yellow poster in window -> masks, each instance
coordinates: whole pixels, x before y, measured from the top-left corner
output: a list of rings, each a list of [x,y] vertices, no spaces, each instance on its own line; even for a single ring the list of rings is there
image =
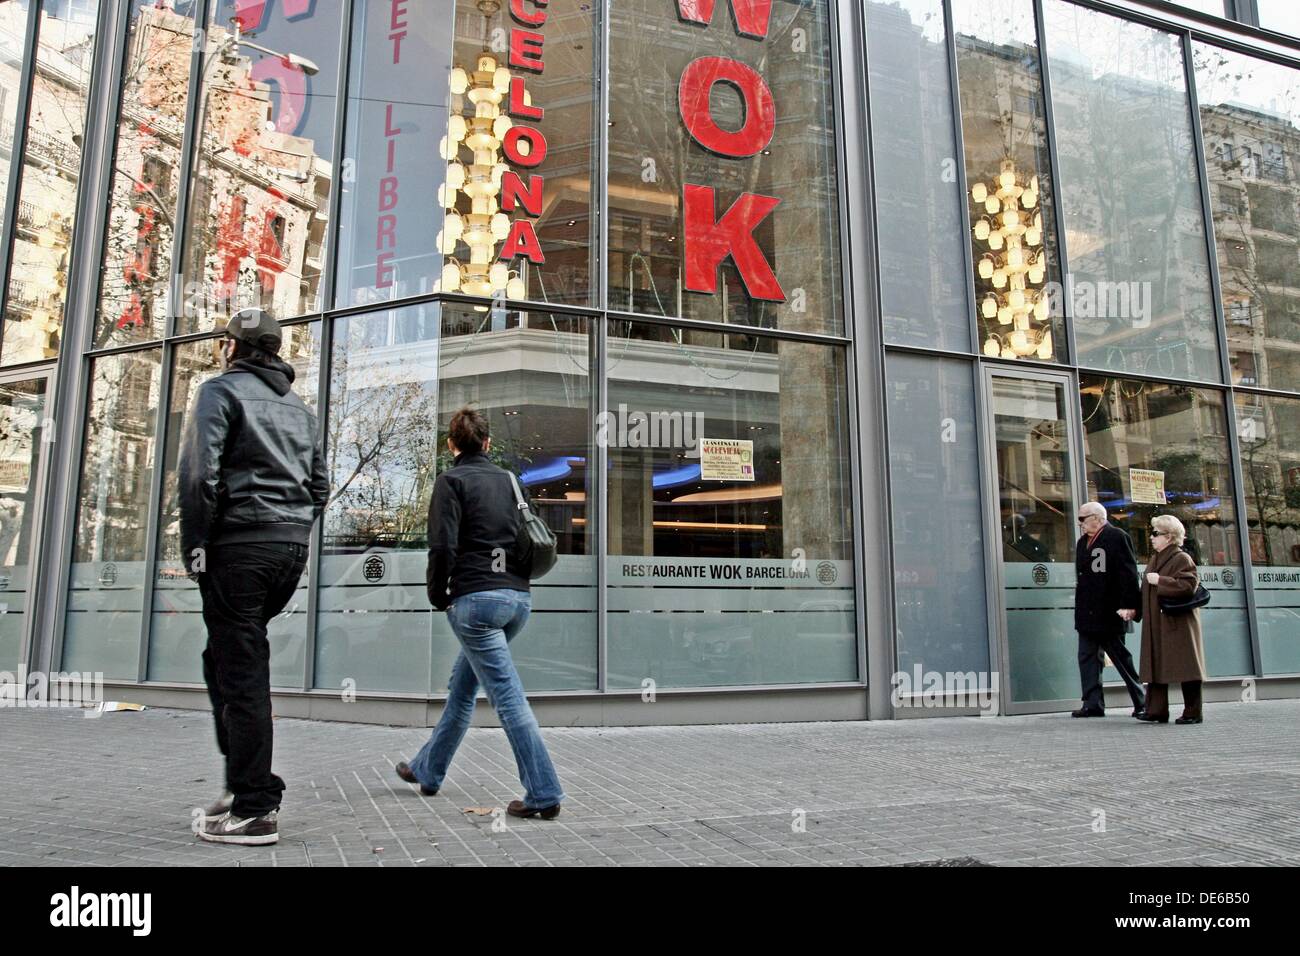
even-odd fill
[[[1165,492],[1165,475],[1164,471],[1129,468],[1130,498],[1133,503],[1144,504],[1168,504]]]
[[[701,477],[704,480],[741,481],[755,481],[753,440],[712,439],[700,437],[699,442]]]

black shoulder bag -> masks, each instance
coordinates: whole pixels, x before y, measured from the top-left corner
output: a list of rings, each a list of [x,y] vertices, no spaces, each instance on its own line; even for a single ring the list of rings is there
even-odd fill
[[[514,491],[520,516],[520,523],[517,535],[515,552],[516,558],[529,579],[537,579],[548,573],[557,561],[557,539],[542,519],[532,512],[524,498],[515,474],[508,472]]]
[[[1175,616],[1189,614],[1194,610],[1208,605],[1211,600],[1211,593],[1198,581],[1195,592],[1190,597],[1170,599],[1157,596],[1158,605],[1162,613]]]

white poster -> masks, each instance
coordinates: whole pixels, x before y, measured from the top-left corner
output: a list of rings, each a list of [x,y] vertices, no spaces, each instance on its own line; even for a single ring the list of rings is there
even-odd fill
[[[699,442],[701,478],[705,480],[738,481],[755,481],[753,446],[753,440],[712,439],[700,437]]]
[[[1129,468],[1130,498],[1133,503],[1148,504],[1168,504],[1165,492],[1165,475],[1163,471]]]

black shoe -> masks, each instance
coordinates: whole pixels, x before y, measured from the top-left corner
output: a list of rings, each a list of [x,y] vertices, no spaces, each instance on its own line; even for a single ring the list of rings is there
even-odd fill
[[[1161,715],[1150,715],[1144,709],[1136,719],[1143,722],[1167,724],[1169,721],[1169,715],[1167,712]]]
[[[1103,709],[1085,708],[1087,707],[1071,711],[1071,716],[1075,718],[1104,717],[1105,713]]]
[[[1204,721],[1202,717],[1195,717],[1181,716],[1175,720],[1176,724],[1200,724]]]
[[[196,833],[202,839],[209,842],[258,846],[278,843],[278,809],[262,816],[241,818],[234,816],[232,812],[225,813],[214,819],[205,822],[203,828]]]
[[[407,763],[403,761],[396,764],[395,769],[398,776],[406,782],[419,784],[419,781]],[[436,788],[429,788],[420,783],[419,789],[422,795],[429,796],[437,795],[438,791]]]
[[[544,808],[531,808],[526,806],[522,800],[512,800],[507,807],[507,813],[512,816],[526,818],[537,816],[545,820],[555,819],[559,814],[562,806],[558,803]]]
[[[1137,708],[1132,711],[1131,716],[1135,718],[1140,720],[1144,717],[1146,712],[1144,708]]]

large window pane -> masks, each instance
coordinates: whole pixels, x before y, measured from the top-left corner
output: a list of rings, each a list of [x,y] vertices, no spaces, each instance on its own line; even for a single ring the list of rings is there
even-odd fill
[[[587,322],[545,314],[448,308],[440,321],[436,304],[336,320],[327,435],[332,498],[325,517],[316,672],[316,686],[335,688],[351,678],[359,689],[443,693],[459,646],[443,615],[431,611],[426,593],[427,513],[436,473],[452,464],[446,445],[447,425],[455,409],[472,400],[489,415],[494,461],[517,472],[560,541],[561,561],[534,589],[533,619],[512,648],[529,690],[595,687],[594,579],[586,518],[588,442]]]
[[[1300,391],[1300,209],[1296,208],[1300,182],[1300,71],[1200,43],[1192,47],[1199,108],[1211,194],[1218,262],[1233,383]]]
[[[899,354],[888,357],[886,395],[888,406],[898,670],[910,674],[915,666],[942,673],[989,672],[989,662],[977,430],[971,366],[965,362]]]
[[[827,0],[778,0],[770,6],[770,20],[754,12],[754,22],[738,26],[726,3],[714,3],[712,23],[706,26],[679,18],[678,4],[661,0],[613,0],[611,7],[611,96],[609,126],[609,306],[616,309],[791,329],[836,332],[842,329],[829,8]]]
[[[967,181],[981,350],[987,355],[1013,359],[1060,360],[1064,338],[1058,297],[1055,301],[1050,291],[1060,286],[1053,214],[1053,182],[1048,151],[1043,93],[1032,3],[1028,0],[954,0],[953,13]]]
[[[202,682],[201,654],[208,636],[202,617],[202,603],[198,586],[187,577],[181,556],[177,467],[186,418],[201,384],[219,372],[219,338],[178,344],[173,354],[171,392],[163,459],[163,479],[147,678],[152,680]],[[268,628],[272,686],[301,687],[304,678],[308,580],[305,572],[286,610],[272,620]],[[319,323],[286,326],[280,356],[296,370],[292,389],[314,411],[317,402],[319,343]]]
[[[343,0],[323,0],[307,5],[216,0],[211,6],[200,86],[198,150],[183,259],[186,303],[179,329],[184,332],[212,329],[217,319],[242,308],[259,306],[280,320],[318,310],[334,171],[331,167]]]
[[[166,327],[177,202],[177,172],[181,165],[180,142],[184,127],[194,30],[194,0],[132,0],[122,87],[99,299],[93,343],[96,348],[161,338]]]
[[[35,578],[31,562],[34,528],[40,510],[32,504],[38,500],[38,474],[46,416],[47,378],[41,377],[0,385],[0,501],[0,669],[12,672],[19,664],[25,630],[30,619],[29,598]]]
[[[0,4],[0,196],[7,196],[15,128],[19,106],[19,87],[24,54],[25,35],[29,9],[29,0],[10,0]],[[0,209],[0,229],[4,226],[5,209]]]
[[[971,346],[961,222],[962,185],[956,174],[953,111],[941,0],[875,0],[866,4],[866,27],[873,126],[872,133],[884,334],[888,342],[970,352]]]
[[[0,359],[6,365],[45,359],[57,355],[66,296],[70,250],[81,161],[81,145],[94,49],[96,9],[65,10],[59,5],[46,4],[42,7],[20,189]]]
[[[593,216],[594,110],[597,94],[593,67],[600,5],[583,0],[554,0],[544,5],[522,4],[524,15],[542,21],[525,27],[509,14],[507,4],[443,0],[406,7],[400,17],[401,45],[394,43],[393,4],[387,0],[371,0],[357,5],[350,84],[346,174],[337,297],[342,305],[379,301],[436,290],[586,304],[593,300],[592,266],[598,244]],[[540,35],[542,70],[510,65],[509,39]],[[519,101],[511,104],[516,83]]]
[[[1238,394],[1236,399],[1247,524],[1254,575],[1255,596],[1262,666],[1264,673],[1300,673],[1300,400]]]
[[[1259,25],[1263,28],[1287,35],[1294,38],[1300,38],[1300,10],[1292,0],[1255,0],[1259,19]]]
[[[843,351],[813,344],[622,322],[612,325],[607,345],[609,406],[598,425],[597,439],[609,444],[609,686],[643,687],[648,679],[661,687],[848,681],[857,679],[845,362]]]
[[[1057,0],[1045,0],[1045,29],[1060,167],[1058,171],[1072,283],[1067,288],[1081,365],[1129,373],[1215,381],[1221,380],[1201,200],[1180,37]]]
[[[1244,579],[1227,434],[1226,415],[1222,393],[1179,385],[1083,375],[1080,382],[1089,499],[1105,504],[1111,521],[1130,534],[1142,569],[1152,553],[1149,530],[1153,516],[1167,513],[1179,518],[1188,532],[1184,547],[1197,563],[1202,583],[1213,593],[1212,603],[1200,611],[1204,634],[1207,672],[1210,677],[1253,673],[1245,606]],[[1152,491],[1156,480],[1163,490]]]
[[[159,398],[160,349],[94,358],[90,366],[90,397],[78,493],[62,666],[64,670],[101,671],[110,678],[135,680],[138,674],[148,509],[154,461],[155,421]]]

